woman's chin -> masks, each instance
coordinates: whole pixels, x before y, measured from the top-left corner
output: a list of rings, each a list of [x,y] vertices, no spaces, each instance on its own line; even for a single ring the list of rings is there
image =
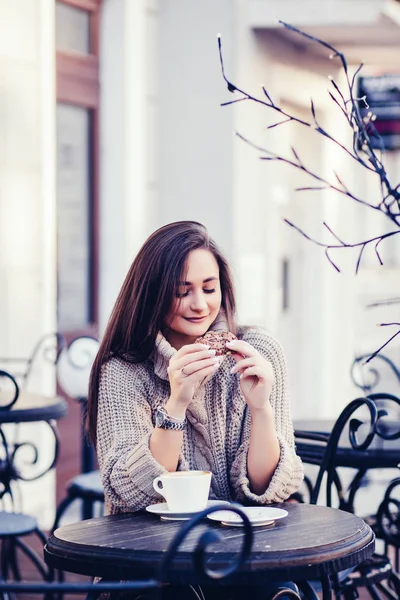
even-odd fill
[[[189,323],[182,329],[184,329],[184,333],[188,336],[195,337],[199,337],[203,335],[207,332],[211,324],[208,320],[200,323]]]

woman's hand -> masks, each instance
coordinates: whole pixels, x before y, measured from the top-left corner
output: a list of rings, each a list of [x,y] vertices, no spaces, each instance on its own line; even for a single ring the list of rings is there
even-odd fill
[[[274,375],[271,363],[264,359],[256,349],[246,342],[242,340],[234,340],[226,344],[227,348],[231,351],[236,364],[231,371],[233,373],[240,373],[240,387],[246,401],[250,409],[257,410],[270,408],[269,400],[274,382]]]
[[[178,410],[186,409],[192,400],[197,388],[204,379],[214,373],[218,368],[220,364],[220,359],[215,356],[215,350],[210,350],[209,347],[203,344],[190,344],[182,347],[169,362],[168,373],[171,390],[171,395],[167,406],[171,408],[171,415],[175,407]]]

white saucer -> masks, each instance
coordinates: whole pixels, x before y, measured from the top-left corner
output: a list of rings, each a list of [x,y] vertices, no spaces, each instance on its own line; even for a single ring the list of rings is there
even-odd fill
[[[252,526],[265,526],[273,524],[277,520],[285,517],[289,514],[286,510],[272,507],[260,506],[262,507],[239,507],[249,518]],[[243,526],[243,522],[240,516],[234,512],[221,510],[207,515],[210,520],[219,521],[222,525],[233,526]]]
[[[202,511],[189,512],[185,512],[179,513],[170,511],[166,502],[151,505],[145,508],[149,512],[158,515],[164,520],[187,520]],[[230,503],[226,501],[212,500],[207,501],[207,508],[219,505],[229,505]],[[217,511],[218,514],[221,511]]]

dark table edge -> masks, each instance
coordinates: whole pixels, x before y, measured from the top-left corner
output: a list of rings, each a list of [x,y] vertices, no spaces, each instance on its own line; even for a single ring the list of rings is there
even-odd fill
[[[105,577],[112,580],[127,579],[134,577],[152,577],[157,574],[154,565],[154,552],[135,552],[135,559],[128,555],[126,550],[115,549],[109,550],[108,557],[98,560],[92,547],[82,548],[82,544],[65,543],[52,535],[47,542],[44,549],[44,560],[51,567],[78,574],[93,577]],[[304,580],[316,579],[324,575],[330,575],[359,564],[372,555],[375,548],[375,535],[366,523],[353,549],[343,557],[338,547],[329,559],[321,561],[319,550],[314,556],[300,557],[293,557],[293,561],[290,567],[282,565],[277,552],[277,560],[273,562],[274,553],[269,554],[269,568],[262,567],[253,560],[247,561],[246,568],[239,571],[230,578],[230,582],[239,584],[248,583],[248,573],[252,572],[252,582],[256,583],[265,581],[266,577],[272,580],[283,580],[290,579],[299,581]],[[186,552],[181,556],[174,559],[174,568],[168,581],[176,583],[203,583],[207,582],[206,578],[194,574],[192,563],[188,563]],[[218,556],[218,560],[214,559],[206,562],[210,568],[223,567],[237,555],[233,553],[225,553]],[[98,562],[98,570],[95,569]]]
[[[57,420],[65,416],[68,411],[68,405],[65,399],[60,396],[59,395],[53,404],[43,407],[30,408],[10,410],[8,411],[2,411],[0,415],[0,425],[7,423],[15,423],[32,422]]]

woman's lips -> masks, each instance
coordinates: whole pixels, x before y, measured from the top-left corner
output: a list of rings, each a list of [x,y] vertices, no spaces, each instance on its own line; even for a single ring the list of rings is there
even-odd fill
[[[185,317],[185,321],[186,320],[193,323],[200,323],[207,319],[208,315],[206,315],[202,317]]]

